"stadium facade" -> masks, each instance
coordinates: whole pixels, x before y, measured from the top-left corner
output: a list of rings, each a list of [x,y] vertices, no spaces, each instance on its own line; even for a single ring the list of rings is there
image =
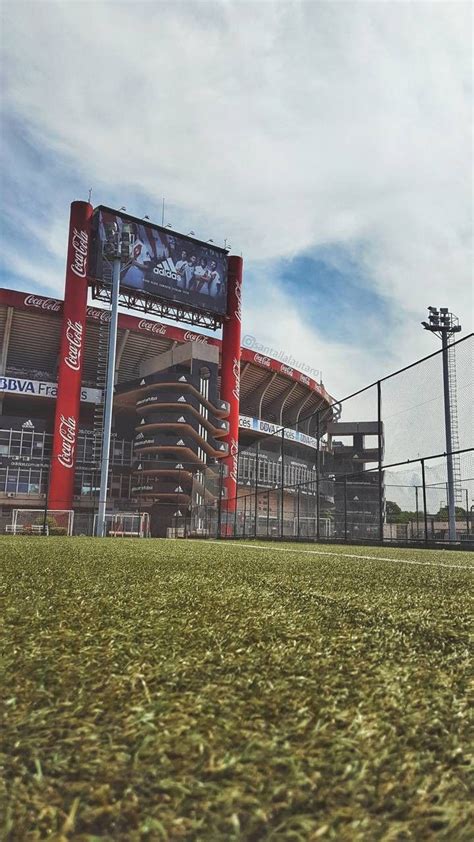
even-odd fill
[[[109,489],[110,507],[119,511],[150,510],[153,534],[164,534],[189,507],[193,493],[197,494],[196,477],[205,471],[209,479],[200,483],[203,497],[210,502],[217,490],[212,468],[222,454],[222,434],[227,431],[227,404],[220,398],[222,342],[210,335],[121,312],[119,319],[113,440]],[[3,523],[10,522],[12,509],[45,506],[52,448],[63,310],[62,300],[6,289],[0,289],[0,334],[2,338],[0,368],[0,497]],[[317,440],[316,412],[325,420],[318,433],[328,440],[321,446],[320,457],[338,473],[350,471],[355,446],[338,443],[338,435],[352,435],[358,448],[357,470],[361,469],[361,451],[366,462],[376,461],[376,454],[355,437],[376,434],[370,425],[341,424],[335,403],[322,384],[278,361],[242,348],[240,363],[240,390],[238,494],[247,494],[255,483],[256,463],[255,442],[261,441],[258,458],[258,488],[278,489],[281,483],[281,437],[270,435],[284,427],[284,486],[311,481],[315,477]],[[110,311],[88,306],[84,348],[79,433],[74,480],[75,531],[89,531],[97,505],[100,444],[96,432],[101,426],[104,353]],[[329,512],[335,495],[329,483],[324,490]],[[275,490],[271,516],[276,518],[277,494]],[[315,503],[307,500],[308,519]],[[288,518],[292,503],[288,493]]]

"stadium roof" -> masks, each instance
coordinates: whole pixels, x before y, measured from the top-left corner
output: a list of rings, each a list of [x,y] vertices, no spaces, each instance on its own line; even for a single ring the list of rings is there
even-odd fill
[[[3,356],[3,375],[56,381],[63,304],[62,300],[9,289],[0,289],[0,336],[6,337],[6,352]],[[289,426],[334,401],[323,386],[304,374],[273,358],[242,348],[241,359],[241,386],[240,409],[242,414]],[[168,350],[179,342],[194,341],[221,346],[221,339],[151,319],[133,316],[128,313],[120,313],[119,319],[117,365],[119,383],[138,377],[140,364],[145,360]],[[89,306],[84,358],[83,386],[97,386],[97,364],[100,333],[106,328],[110,311]]]

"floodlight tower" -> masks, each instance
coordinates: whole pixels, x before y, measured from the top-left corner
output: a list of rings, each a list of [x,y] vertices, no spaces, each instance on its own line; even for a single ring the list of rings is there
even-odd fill
[[[123,261],[130,261],[133,254],[134,236],[128,223],[123,223],[120,230],[115,222],[107,230],[103,251],[104,258],[112,264],[111,318],[109,324],[109,332],[106,385],[104,400],[104,418],[100,483],[97,524],[96,531],[97,537],[106,537],[106,516],[107,494],[113,406],[116,358],[116,350],[121,267]]]
[[[462,328],[457,317],[449,311],[447,307],[437,308],[432,306],[428,307],[429,313],[428,322],[423,320],[422,324],[425,329],[435,334],[441,339],[442,347],[445,426],[446,442],[448,490],[449,536],[450,541],[456,541],[455,494],[453,459],[452,410],[450,396],[450,385],[448,351],[449,341],[455,333],[460,332]]]

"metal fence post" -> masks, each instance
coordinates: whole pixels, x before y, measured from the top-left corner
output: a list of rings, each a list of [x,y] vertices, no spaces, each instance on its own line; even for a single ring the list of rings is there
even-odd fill
[[[425,544],[429,543],[428,542],[428,518],[427,511],[426,488],[425,465],[425,460],[421,458],[422,482],[423,501],[424,515],[424,536]]]
[[[416,537],[418,540],[419,536],[419,510],[418,485],[415,486],[416,508]]]
[[[465,489],[466,499],[466,535],[468,539],[470,534],[469,513],[469,504],[468,493],[468,489]]]
[[[247,507],[247,495],[245,495],[244,498],[244,508],[243,529],[243,536],[245,539],[246,535],[246,527]]]
[[[300,484],[298,484],[297,489],[297,534],[298,540],[300,537]]]
[[[347,476],[344,476],[344,539],[347,543],[347,486]]]
[[[259,442],[257,442],[256,447],[255,473],[255,500],[254,523],[254,531],[255,537],[257,537],[258,521],[258,484],[259,462]]]
[[[48,470],[46,475],[45,492],[45,504],[43,520],[43,527],[42,529],[43,535],[46,535],[47,521],[47,516],[49,497],[49,492],[51,469],[53,457],[51,454]]]
[[[267,512],[266,525],[266,529],[267,539],[269,535],[269,523],[270,503],[270,490],[268,490],[267,493]]]
[[[235,498],[234,514],[233,535],[234,538],[237,537],[237,517],[238,499],[237,492]]]
[[[223,464],[221,461],[219,464],[219,473],[218,496],[217,521],[217,537],[220,539],[222,536],[222,501],[223,479]]]
[[[316,465],[316,537],[319,542],[320,538],[320,414],[318,409],[317,414],[317,419],[316,436],[317,442]]]
[[[383,493],[383,472],[382,468],[383,460],[383,448],[382,425],[382,392],[381,383],[380,379],[377,383],[377,403],[378,425],[378,491],[379,513],[379,539],[383,544],[384,536],[384,528]]]
[[[284,515],[284,463],[285,459],[284,446],[284,429],[282,426],[281,445],[281,484],[280,491],[281,495],[280,506],[280,537],[283,538],[284,536],[284,527],[283,523]]]

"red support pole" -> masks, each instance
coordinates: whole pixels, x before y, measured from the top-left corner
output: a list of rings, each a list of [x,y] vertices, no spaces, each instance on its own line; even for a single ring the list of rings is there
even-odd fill
[[[79,417],[84,343],[85,339],[88,281],[87,277],[91,219],[93,208],[88,202],[74,201],[71,206],[62,331],[58,372],[58,385],[48,499],[47,506],[51,509],[71,509],[73,505],[76,445],[79,429]]]
[[[224,486],[226,490],[226,498],[223,502],[223,507],[226,512],[233,513],[236,507],[238,464],[239,414],[241,336],[241,306],[243,263],[242,257],[230,256],[228,263],[228,278],[227,311],[228,317],[224,323],[222,340],[221,385],[221,398],[230,404],[229,425],[229,430],[226,437],[229,447],[229,455],[226,461],[228,466],[227,475],[224,479]]]

